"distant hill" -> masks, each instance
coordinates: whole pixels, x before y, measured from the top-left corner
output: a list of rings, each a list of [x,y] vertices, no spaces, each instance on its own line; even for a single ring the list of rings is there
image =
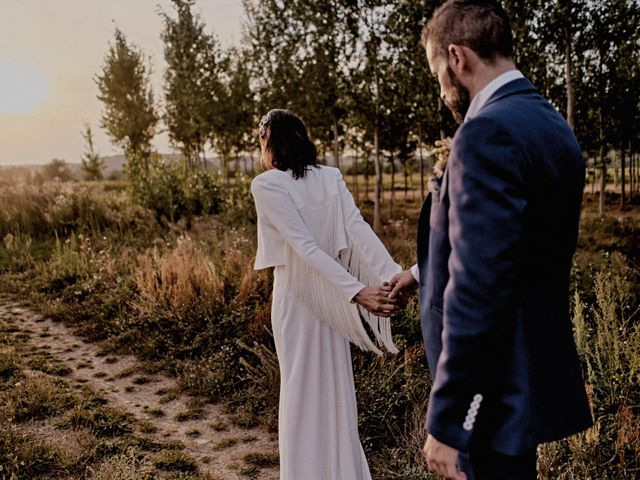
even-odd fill
[[[115,155],[102,157],[105,163],[104,173],[104,177],[107,178],[114,174],[119,176],[123,171],[126,160],[125,156],[121,154],[122,155]],[[0,165],[0,171],[3,169],[15,171],[17,169],[30,172],[34,174],[41,170],[45,166],[42,164],[28,164],[26,165]],[[68,167],[73,175],[78,178],[82,177],[81,162],[67,162]],[[170,162],[182,160],[181,154],[175,154],[161,154],[164,160]]]

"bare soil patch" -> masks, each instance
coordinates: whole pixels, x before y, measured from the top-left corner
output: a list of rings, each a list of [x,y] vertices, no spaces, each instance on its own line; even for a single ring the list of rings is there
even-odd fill
[[[0,319],[6,319],[14,326],[12,334],[28,338],[31,352],[43,354],[49,364],[77,388],[86,385],[106,398],[109,405],[130,413],[134,417],[133,427],[136,431],[160,442],[177,442],[184,445],[184,451],[196,460],[201,473],[209,473],[214,479],[229,480],[248,478],[274,480],[278,478],[278,468],[272,464],[277,462],[277,438],[260,428],[241,428],[234,424],[231,414],[225,412],[222,406],[204,403],[180,393],[175,380],[160,373],[148,373],[148,368],[131,355],[105,355],[99,345],[85,341],[62,324],[43,317],[10,296],[0,295]],[[62,441],[58,433],[47,426],[40,432],[55,441]],[[71,450],[81,448],[82,438],[67,438]],[[38,429],[37,425],[31,425],[31,429]]]

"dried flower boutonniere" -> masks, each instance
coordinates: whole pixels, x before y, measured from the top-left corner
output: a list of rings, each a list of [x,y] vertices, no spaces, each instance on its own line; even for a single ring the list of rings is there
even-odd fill
[[[434,157],[435,161],[433,169],[433,174],[429,181],[429,190],[432,191],[439,189],[451,149],[452,143],[452,138],[447,138],[440,140],[435,140],[434,147],[429,153],[429,155]]]

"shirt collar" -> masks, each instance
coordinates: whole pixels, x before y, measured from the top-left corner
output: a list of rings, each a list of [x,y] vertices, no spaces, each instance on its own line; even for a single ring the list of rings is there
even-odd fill
[[[521,78],[525,78],[519,70],[515,69],[506,72],[500,75],[487,84],[482,90],[475,95],[471,102],[468,110],[465,116],[465,122],[471,119],[478,114],[478,113],[496,91],[506,84],[512,81]]]

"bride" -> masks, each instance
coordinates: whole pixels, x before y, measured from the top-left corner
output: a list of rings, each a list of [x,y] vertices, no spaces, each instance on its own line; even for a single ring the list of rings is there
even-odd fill
[[[371,476],[358,435],[356,401],[349,341],[362,349],[382,355],[381,348],[397,353],[391,337],[389,317],[395,310],[395,300],[387,297],[392,288],[385,283],[401,270],[361,215],[338,169],[316,165],[316,150],[301,119],[288,110],[272,110],[262,118],[259,128],[263,173],[254,178],[251,187],[258,216],[258,242],[255,269],[275,267],[271,316],[275,343],[281,374],[279,413],[280,480],[370,480]]]

